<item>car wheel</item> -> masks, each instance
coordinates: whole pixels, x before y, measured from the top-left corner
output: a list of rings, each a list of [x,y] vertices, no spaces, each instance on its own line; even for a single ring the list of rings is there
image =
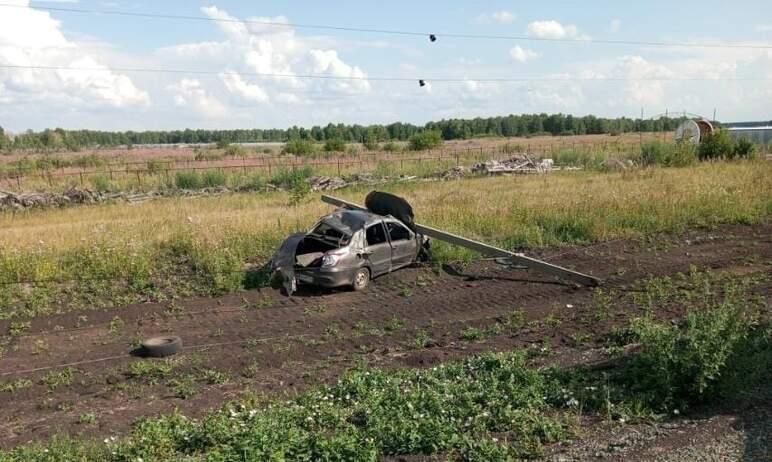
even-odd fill
[[[352,286],[355,291],[361,291],[365,289],[369,285],[370,277],[370,271],[366,268],[360,268],[355,274],[353,278]]]

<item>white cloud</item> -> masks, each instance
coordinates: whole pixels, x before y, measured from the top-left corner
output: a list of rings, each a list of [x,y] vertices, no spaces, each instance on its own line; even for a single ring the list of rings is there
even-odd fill
[[[6,68],[0,70],[0,83],[3,89],[3,100],[13,102],[43,101],[49,104],[78,105],[85,108],[103,105],[117,107],[148,104],[150,100],[146,92],[137,88],[129,77],[110,70],[76,43],[67,39],[62,32],[60,22],[52,18],[49,13],[32,9],[27,0],[14,0],[13,4],[23,8],[9,8],[0,15],[0,64],[11,66],[44,66],[66,68],[59,70],[52,70],[28,68]]]
[[[534,21],[528,24],[527,28],[527,32],[529,36],[537,38],[546,39],[587,39],[590,37],[584,34],[580,34],[578,28],[574,25],[564,25],[557,21],[553,20],[544,20],[542,21]]]
[[[514,22],[516,18],[516,15],[509,11],[505,10],[502,10],[491,13],[482,13],[476,17],[476,22],[482,24],[486,24],[492,22],[504,25],[510,24]]]
[[[275,26],[260,23],[289,24],[285,16],[269,17],[253,17],[242,21],[214,5],[200,9],[209,18],[227,20],[215,23],[224,35],[224,40],[181,44],[161,49],[157,52],[164,60],[178,66],[206,66],[212,68],[226,68],[230,71],[219,75],[222,87],[218,88],[208,81],[200,83],[212,94],[224,92],[227,99],[241,99],[260,104],[294,104],[307,102],[306,94],[354,95],[369,93],[371,86],[366,73],[359,67],[345,62],[336,49],[330,47],[330,40],[296,36],[293,27]],[[260,74],[258,83],[247,83],[241,76]],[[329,77],[325,79],[308,79],[297,76],[310,74]]]
[[[618,33],[621,29],[622,25],[622,21],[619,19],[615,19],[610,20],[609,27],[609,31],[612,33]]]
[[[228,91],[248,101],[258,103],[264,103],[269,101],[269,98],[265,90],[257,84],[250,84],[244,81],[239,74],[231,72],[221,73],[219,75]]]
[[[219,117],[225,115],[227,112],[223,104],[206,90],[200,81],[196,79],[185,78],[167,87],[172,93],[174,102],[176,106],[189,108],[201,115],[208,117]]]
[[[532,50],[520,47],[521,46],[516,46],[510,49],[509,53],[512,59],[519,62],[524,63],[528,61],[536,58],[540,56],[540,54]]]

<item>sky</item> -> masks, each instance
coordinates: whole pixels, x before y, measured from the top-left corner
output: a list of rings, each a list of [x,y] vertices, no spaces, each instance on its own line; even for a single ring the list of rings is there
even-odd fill
[[[60,0],[56,1],[0,0],[0,126],[12,131],[49,128],[123,130],[266,128],[352,123],[424,122],[431,120],[545,112],[614,117],[649,117],[683,111],[729,121],[772,119],[772,4],[767,0],[737,1],[699,0],[628,2],[607,0],[581,1],[391,1],[345,0],[333,2],[303,1],[168,0],[161,2],[122,0]],[[711,48],[597,43],[601,40],[768,46],[764,48]],[[41,7],[197,17],[211,20],[183,20],[45,10]],[[306,28],[302,24],[421,32],[426,35],[403,35]],[[451,37],[442,34],[488,35],[569,41]],[[136,68],[202,72],[138,72]],[[484,79],[514,79],[518,81],[492,82]]]

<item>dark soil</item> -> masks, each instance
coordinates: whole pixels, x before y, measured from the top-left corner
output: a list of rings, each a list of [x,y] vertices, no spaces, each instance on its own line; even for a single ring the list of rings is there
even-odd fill
[[[617,303],[601,320],[595,313],[592,289],[567,284],[535,272],[511,269],[482,261],[466,267],[414,267],[377,279],[365,293],[305,290],[289,299],[272,290],[250,291],[217,298],[202,298],[32,319],[24,333],[10,336],[10,321],[0,322],[6,352],[0,358],[0,447],[6,448],[58,434],[108,436],[124,433],[137,418],[179,410],[196,417],[246,393],[271,396],[294,394],[310,385],[333,381],[344,371],[363,362],[382,367],[425,367],[485,351],[529,349],[536,363],[576,364],[604,360],[603,335],[642,313]],[[703,270],[769,274],[772,257],[772,225],[722,227],[644,241],[617,241],[597,246],[540,250],[531,254],[605,279],[604,290],[613,288],[623,294],[648,276],[668,276],[688,271],[691,265]],[[586,437],[550,449],[548,456],[560,460],[584,460],[599,457],[615,460],[655,460],[664,454],[737,434],[745,428],[758,428],[738,439],[769,436],[770,415],[747,404],[688,418],[687,423],[668,430],[652,426],[616,425],[588,420]],[[131,363],[160,360],[139,358],[130,354],[143,338],[164,334],[179,335],[184,341],[184,351],[173,358],[174,370],[154,380],[148,375],[130,376]],[[676,305],[656,312],[663,319],[678,319],[684,312]],[[2,385],[29,378],[33,385],[13,391],[2,391]],[[65,367],[74,368],[71,383],[55,384]],[[524,311],[523,322],[506,322],[517,309]],[[189,384],[186,394],[168,382],[172,379]],[[630,443],[631,433],[650,438]],[[761,402],[769,409],[769,394],[762,393]],[[769,301],[769,283],[759,289]],[[470,335],[470,327],[479,329],[479,336]]]

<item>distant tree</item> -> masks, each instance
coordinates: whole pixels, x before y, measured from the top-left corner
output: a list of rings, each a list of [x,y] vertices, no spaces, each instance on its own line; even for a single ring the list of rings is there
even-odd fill
[[[286,143],[283,149],[283,152],[286,153],[298,155],[308,155],[313,153],[316,149],[314,143],[308,140],[296,139],[292,139]]]
[[[344,140],[340,138],[328,138],[324,144],[323,150],[326,152],[341,152],[345,151],[346,146]]]
[[[442,137],[439,131],[429,130],[413,135],[410,139],[409,146],[411,150],[424,150],[436,148],[442,144]]]

